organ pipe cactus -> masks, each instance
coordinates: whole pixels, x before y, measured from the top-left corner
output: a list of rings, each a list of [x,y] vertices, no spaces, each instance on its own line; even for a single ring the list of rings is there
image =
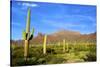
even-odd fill
[[[33,37],[34,30],[33,28],[31,33],[30,30],[30,24],[31,16],[31,12],[30,8],[28,8],[27,19],[26,26],[26,30],[23,31],[23,40],[25,40],[24,51],[24,57],[26,61],[28,56],[29,52],[29,42]]]
[[[43,48],[43,54],[46,54],[46,45],[47,35],[44,35],[44,39]]]

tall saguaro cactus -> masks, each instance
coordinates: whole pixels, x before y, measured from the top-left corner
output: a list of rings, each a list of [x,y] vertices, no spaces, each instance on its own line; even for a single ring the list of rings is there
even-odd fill
[[[66,43],[65,45],[65,39],[63,39],[63,52],[65,52],[65,47]]]
[[[44,35],[44,39],[43,48],[43,54],[46,54],[46,45],[47,35]]]
[[[28,9],[27,18],[26,27],[26,31],[23,31],[23,39],[25,40],[24,51],[24,57],[26,61],[29,53],[29,42],[33,37],[34,30],[33,28],[31,34],[30,31],[30,25],[31,15],[31,11],[29,7]]]
[[[67,48],[67,52],[69,49],[68,43],[66,43],[66,44]]]

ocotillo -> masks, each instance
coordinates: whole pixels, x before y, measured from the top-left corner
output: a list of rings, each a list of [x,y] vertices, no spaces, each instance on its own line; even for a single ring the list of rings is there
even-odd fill
[[[24,53],[24,57],[26,61],[29,53],[29,42],[33,37],[34,30],[33,28],[31,34],[30,31],[30,25],[31,15],[31,11],[29,7],[28,10],[27,17],[26,28],[26,32],[24,29],[23,34],[23,39],[25,40]]]
[[[47,35],[44,35],[44,39],[43,48],[43,54],[46,54],[46,45]]]

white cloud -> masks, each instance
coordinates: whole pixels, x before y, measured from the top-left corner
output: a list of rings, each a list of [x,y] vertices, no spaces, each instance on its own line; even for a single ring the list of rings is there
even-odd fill
[[[38,5],[34,3],[22,3],[23,6],[33,7],[37,7]]]

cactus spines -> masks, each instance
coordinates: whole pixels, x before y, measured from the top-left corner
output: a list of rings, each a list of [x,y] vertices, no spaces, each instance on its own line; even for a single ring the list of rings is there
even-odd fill
[[[23,39],[25,40],[24,53],[24,57],[26,61],[28,56],[29,50],[29,42],[33,37],[34,30],[33,28],[31,34],[30,31],[30,23],[31,15],[31,11],[29,7],[28,9],[27,17],[26,28],[26,32],[24,29],[23,34]]]
[[[43,54],[46,54],[46,45],[47,35],[44,35],[44,39],[43,48]]]
[[[65,39],[63,39],[63,52],[65,52]]]

